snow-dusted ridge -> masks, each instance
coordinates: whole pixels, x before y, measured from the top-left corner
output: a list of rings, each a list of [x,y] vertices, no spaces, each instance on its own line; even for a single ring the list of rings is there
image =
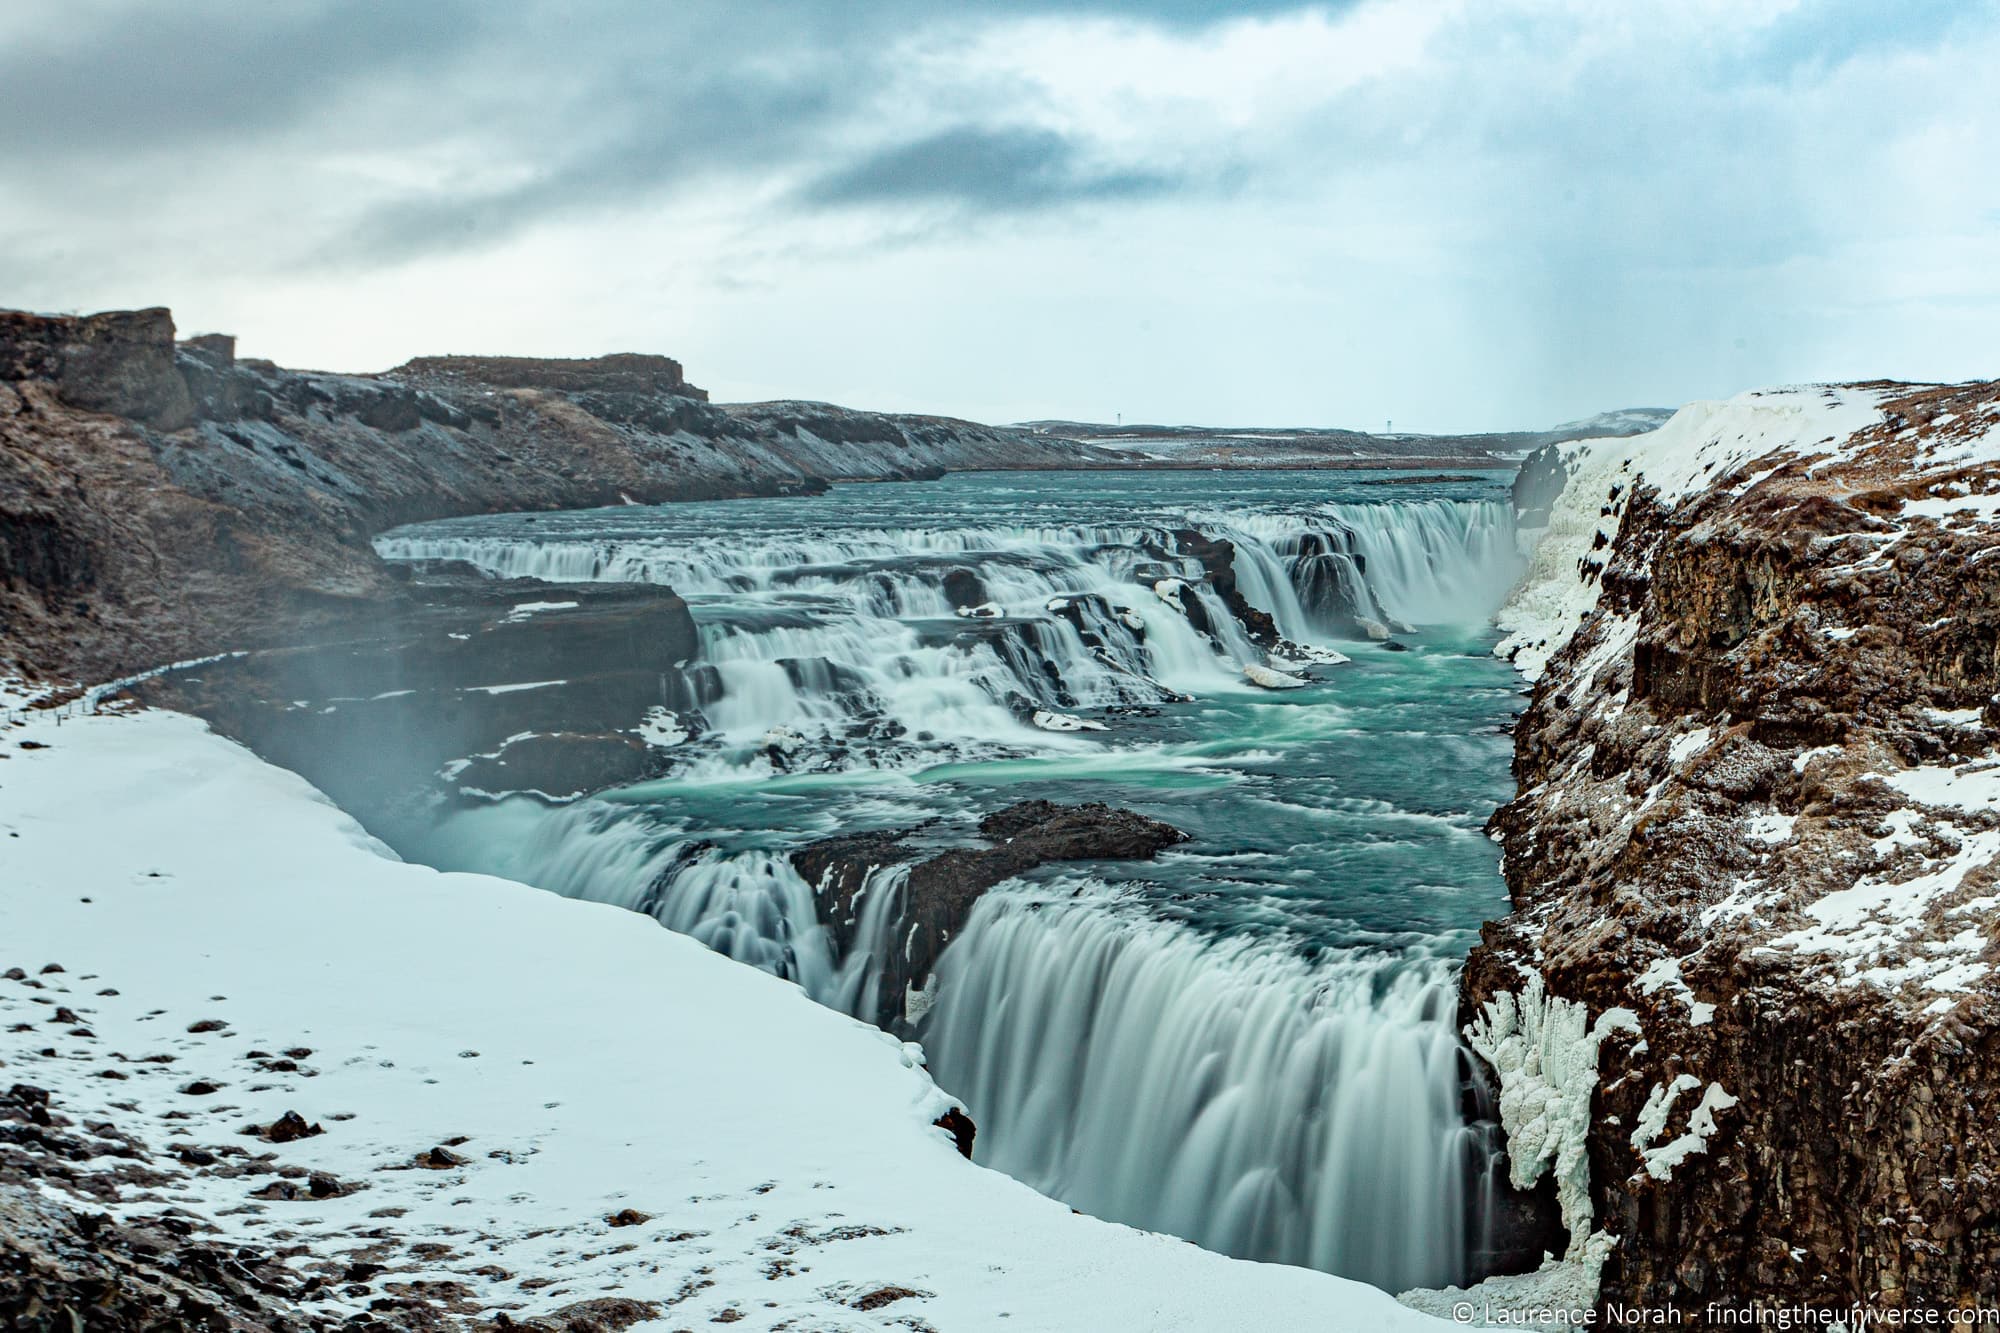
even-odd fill
[[[0,980],[0,1018],[31,1030],[0,1034],[9,1079],[50,1089],[56,1109],[81,1121],[107,1119],[150,1146],[166,1183],[75,1206],[126,1215],[183,1207],[242,1243],[271,1248],[282,1234],[337,1270],[362,1251],[389,1253],[365,1295],[331,1285],[313,1309],[338,1315],[415,1278],[463,1284],[459,1318],[509,1309],[519,1318],[605,1294],[658,1303],[678,1327],[734,1317],[741,1327],[1098,1329],[1433,1328],[1381,1292],[1314,1271],[1230,1260],[1175,1240],[1093,1220],[962,1159],[932,1120],[952,1103],[922,1069],[920,1052],[634,914],[501,881],[402,864],[303,781],[174,713],[28,719],[0,731],[0,965],[24,968],[27,981]],[[330,1198],[256,1199],[275,1171],[324,1174],[359,1190]],[[175,1159],[174,1143],[276,1154],[247,1176]],[[293,1109],[326,1133],[271,1147],[238,1133]],[[413,1157],[447,1143],[463,1165],[410,1170]],[[627,1208],[648,1219],[615,1229],[606,1218]],[[73,1010],[79,1025],[47,1022],[57,1005]],[[299,1049],[297,1061],[250,1056]]]
[[[1555,446],[1567,478],[1545,528],[1523,533],[1523,546],[1530,548],[1529,566],[1496,618],[1508,635],[1495,650],[1513,661],[1530,681],[1538,679],[1548,663],[1597,607],[1604,552],[1615,538],[1634,488],[1642,484],[1658,491],[1661,504],[1671,508],[1751,461],[1779,452],[1821,451],[1878,422],[1885,392],[1848,386],[1811,386],[1746,393],[1728,400],[1695,402],[1682,408],[1655,431],[1639,435],[1579,440]]]

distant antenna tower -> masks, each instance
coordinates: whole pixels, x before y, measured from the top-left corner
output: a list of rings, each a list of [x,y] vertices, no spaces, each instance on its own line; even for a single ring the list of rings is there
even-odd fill
[[[1385,434],[1393,434],[1393,420],[1391,419],[1385,421]]]
[[[1122,428],[1122,412],[1115,413],[1116,424]]]

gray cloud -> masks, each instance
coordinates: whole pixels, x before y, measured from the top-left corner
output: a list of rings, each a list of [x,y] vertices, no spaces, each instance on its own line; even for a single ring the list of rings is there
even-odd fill
[[[345,0],[286,6],[242,6],[190,1],[167,6],[47,8],[14,39],[0,45],[0,156],[54,157],[72,163],[136,152],[186,149],[195,141],[213,138],[252,142],[325,109],[328,99],[369,80],[421,68],[474,45],[487,30],[490,10],[466,0],[388,7]]]
[[[1222,394],[1305,419],[1350,403],[1379,418],[1444,360],[1466,376],[1448,409],[1469,425],[1570,417],[1620,399],[1666,399],[1845,366],[1924,373],[1875,349],[1991,345],[1975,317],[1994,305],[1996,186],[1969,166],[2000,152],[2000,121],[1982,78],[2000,44],[1993,4],[1849,0],[1694,16],[1666,0],[1615,15],[1505,0],[1468,7],[1300,5],[1290,0],[558,0],[241,4],[239,0],[13,0],[0,20],[0,289],[49,306],[218,301],[222,312],[188,318],[306,334],[304,355],[361,364],[392,360],[362,303],[409,282],[429,303],[405,312],[410,338],[467,337],[447,316],[477,310],[476,332],[533,306],[530,338],[655,337],[749,367],[776,392],[925,395],[946,410],[990,391],[990,353],[1034,326],[1047,357],[1014,415],[1078,415],[1102,393],[1157,415],[1215,415]],[[1193,322],[1233,329],[1213,340],[1228,373],[1159,374]],[[989,312],[953,339],[903,337],[949,289],[958,308]],[[1051,301],[1068,301],[1069,343],[1038,325]],[[805,329],[880,319],[840,346]],[[996,273],[1061,273],[1032,296]],[[1290,15],[1294,24],[1260,34],[1227,21]],[[1004,23],[1038,20],[1017,50]]]
[[[1083,200],[1129,198],[1166,192],[1177,184],[1176,176],[1141,168],[1106,168],[1089,165],[1075,140],[1056,131],[1024,126],[993,127],[957,126],[873,152],[816,180],[798,196],[810,204],[841,205],[934,201],[999,211],[1030,209]]]
[[[862,74],[852,68],[840,76],[763,81],[733,77],[712,77],[678,83],[665,90],[636,89],[602,99],[599,132],[540,149],[528,180],[499,189],[439,188],[374,207],[318,253],[321,260],[338,264],[401,262],[439,251],[494,244],[536,223],[630,206],[694,185],[716,172],[748,172],[785,162],[837,113]]]

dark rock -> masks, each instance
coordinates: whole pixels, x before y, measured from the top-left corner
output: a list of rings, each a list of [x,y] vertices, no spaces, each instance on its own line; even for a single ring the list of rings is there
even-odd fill
[[[661,1306],[657,1303],[618,1297],[602,1297],[570,1303],[540,1317],[512,1322],[507,1326],[543,1333],[617,1333],[634,1325],[660,1318]]]
[[[954,1106],[933,1122],[934,1126],[945,1130],[950,1134],[959,1153],[967,1159],[972,1159],[977,1127],[963,1109]]]
[[[1550,662],[1514,732],[1517,797],[1492,817],[1515,913],[1486,926],[1461,975],[1461,1020],[1535,971],[1549,991],[1597,1016],[1617,1006],[1636,1013],[1645,1043],[1625,1033],[1605,1045],[1587,1138],[1594,1222],[1615,1238],[1599,1300],[1699,1321],[1710,1302],[1901,1311],[1992,1306],[2000,1297],[2000,1231],[1988,1193],[1965,1183],[2000,1178],[2000,1007],[1991,973],[1942,998],[1914,984],[1861,982],[1841,954],[1773,946],[1785,933],[1817,923],[1808,907],[1859,886],[1908,881],[1971,844],[1924,835],[1933,817],[1880,781],[1901,764],[1966,762],[1990,752],[2000,674],[2000,573],[1991,526],[1938,524],[1901,508],[1936,482],[1910,475],[1912,439],[1987,426],[2000,383],[1934,387],[1880,385],[1890,412],[1812,465],[1769,455],[1678,502],[1623,484],[1601,497],[1618,533],[1578,569],[1600,585],[1599,611]],[[1639,1158],[1632,1132],[1649,1097],[1682,1075],[1730,1094],[1704,1147],[1658,1180]],[[1993,869],[1983,864],[1913,924],[1900,962],[1977,921],[1963,895],[1990,895]],[[1977,454],[1950,479],[1974,494],[1993,492],[2000,474]],[[1714,912],[1733,888],[1758,886],[1753,912]],[[1891,814],[1907,815],[1912,844],[1878,846]],[[1638,984],[1658,962],[1674,963],[1677,988]],[[1774,815],[1788,831],[1773,843],[1752,830]],[[1637,629],[1630,649],[1612,637],[1614,621]],[[1990,831],[1992,811],[1952,813]],[[1665,1132],[1681,1132],[1686,1100]]]
[[[581,359],[486,356],[440,356],[416,358],[400,367],[397,373],[411,379],[457,381],[494,387],[542,389],[566,392],[629,395],[671,394],[707,401],[707,393],[687,383],[680,363],[666,356],[626,353]]]
[[[1561,450],[1553,443],[1533,451],[1523,462],[1512,485],[1512,501],[1518,525],[1523,528],[1539,528],[1548,525],[1552,504],[1560,496],[1568,477]]]
[[[973,570],[959,567],[947,570],[942,582],[943,592],[954,609],[969,609],[990,603],[991,598],[982,579]]]
[[[700,639],[686,605],[670,588],[646,584],[556,584],[452,575],[415,581],[406,607],[368,637],[316,647],[251,654],[144,686],[147,699],[202,715],[219,731],[303,775],[389,840],[431,820],[440,801],[457,799],[460,792],[534,792],[561,798],[642,780],[665,772],[671,756],[635,734],[651,708],[691,709],[705,677],[678,666],[700,655]],[[573,603],[520,616],[513,609],[524,603]]]
[[[288,1110],[277,1120],[258,1130],[259,1135],[271,1143],[283,1143],[324,1134],[323,1127],[317,1123],[309,1123],[295,1111]]]
[[[883,1012],[868,1017],[892,1031],[902,1024],[902,1000],[907,986],[924,986],[945,943],[954,936],[977,899],[991,886],[1050,862],[1147,859],[1187,838],[1180,830],[1131,811],[1094,803],[1070,806],[1034,799],[986,815],[978,828],[991,847],[945,849],[914,864],[905,878],[896,936],[907,944],[883,964]],[[859,896],[873,871],[923,857],[923,849],[910,841],[925,831],[920,828],[845,836],[815,842],[790,854],[794,867],[815,889],[816,901],[839,949],[852,945]]]
[[[607,1217],[606,1221],[608,1225],[615,1228],[639,1225],[651,1220],[650,1215],[631,1208],[626,1208]]]
[[[1174,533],[1177,549],[1201,562],[1211,586],[1254,643],[1267,649],[1276,645],[1279,635],[1273,619],[1269,613],[1250,604],[1239,589],[1234,569],[1235,549],[1233,543],[1225,539],[1211,537],[1194,529],[1181,529]],[[1205,625],[1206,615],[1196,626],[1213,634],[1213,628]],[[1183,598],[1184,604],[1199,607],[1192,599]],[[1190,620],[1195,621],[1194,611],[1190,611]]]
[[[182,429],[193,421],[193,402],[176,366],[173,321],[168,309],[157,308],[134,311],[115,311],[80,317],[52,317],[0,311],[0,380],[40,380],[52,382],[62,403],[83,410],[127,417],[169,432]]]

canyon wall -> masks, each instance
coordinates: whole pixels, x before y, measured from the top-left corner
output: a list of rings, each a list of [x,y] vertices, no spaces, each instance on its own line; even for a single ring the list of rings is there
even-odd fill
[[[96,680],[173,659],[362,630],[405,600],[397,580],[368,545],[370,535],[397,524],[450,515],[816,491],[837,480],[930,478],[952,469],[1083,467],[1107,461],[1102,451],[1039,434],[935,417],[879,415],[806,402],[713,406],[670,358],[625,354],[578,361],[493,357],[427,357],[380,375],[330,375],[237,358],[233,338],[213,334],[177,342],[170,312],[158,309],[77,317],[0,312],[0,671]]]
[[[1523,515],[1546,522],[1530,575],[1501,616],[1510,654],[1537,683],[1517,733],[1518,797],[1494,816],[1514,912],[1488,927],[1464,974],[1461,1019],[1497,1074],[1517,1180],[1553,1170],[1570,1206],[1572,1260],[1603,1260],[1600,1300],[1698,1312],[1710,1302],[1958,1308],[2000,1300],[2000,822],[2000,382],[1937,387],[1879,383],[1788,390],[1687,407],[1654,435],[1555,447],[1524,471]]]

